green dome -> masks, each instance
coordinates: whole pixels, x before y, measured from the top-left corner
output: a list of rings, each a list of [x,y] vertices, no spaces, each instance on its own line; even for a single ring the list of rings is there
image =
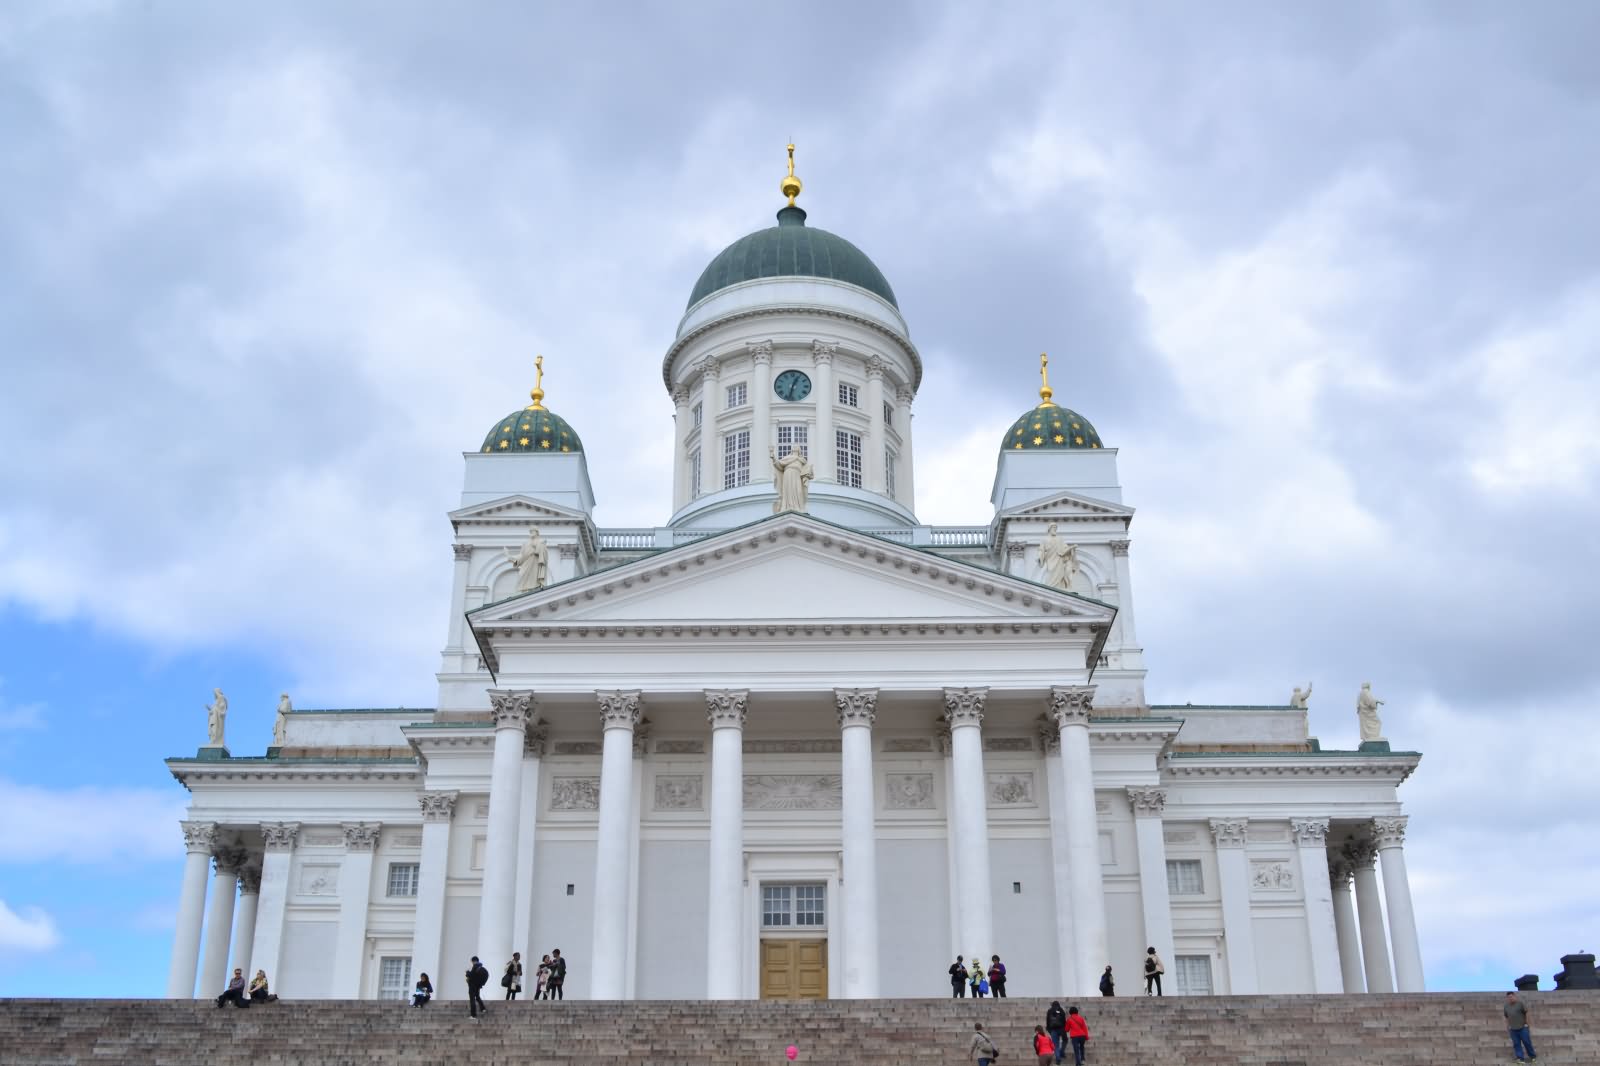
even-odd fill
[[[1087,419],[1076,412],[1052,403],[1043,403],[1019,417],[1006,433],[1001,446],[1002,452],[1009,450],[1083,449],[1099,449],[1103,447],[1097,432]]]
[[[790,204],[776,213],[780,225],[747,235],[727,247],[712,260],[698,280],[687,303],[691,307],[713,293],[745,281],[785,276],[826,278],[858,286],[880,297],[899,309],[892,288],[878,267],[849,241],[826,231],[805,226],[806,211]]]
[[[563,418],[546,409],[530,407],[514,411],[498,421],[488,432],[481,447],[482,453],[515,453],[555,454],[582,452],[582,446],[578,435]]]

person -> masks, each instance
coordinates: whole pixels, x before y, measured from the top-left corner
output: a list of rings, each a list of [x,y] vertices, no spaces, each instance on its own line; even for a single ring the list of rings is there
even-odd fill
[[[1158,997],[1162,996],[1162,975],[1164,971],[1164,964],[1154,947],[1150,945],[1147,949],[1147,956],[1144,964],[1145,976],[1145,988],[1147,996],[1154,995]]]
[[[969,1047],[969,1055],[974,1058],[978,1066],[992,1066],[998,1056],[998,1048],[985,1031],[982,1023],[978,1021],[975,1025],[975,1031]]]
[[[971,989],[971,993],[974,998],[983,998],[987,993],[987,984],[985,975],[979,960],[975,957],[972,961],[968,978]]]
[[[563,999],[564,980],[568,969],[566,960],[562,956],[560,949],[553,949],[551,955],[551,968],[546,985],[546,998],[558,1000]]]
[[[546,998],[547,982],[552,969],[550,954],[544,954],[536,971],[536,989],[534,999],[539,1000]]]
[[[507,963],[501,984],[506,989],[505,1000],[510,1001],[515,1000],[516,996],[522,989],[523,968],[520,959],[520,952],[514,952],[511,960]]]
[[[241,968],[234,968],[233,976],[224,992],[216,998],[216,1007],[221,1008],[231,1002],[237,1007],[246,1008],[250,1006],[250,1002],[246,997],[246,982]]]
[[[489,979],[489,972],[477,956],[472,956],[470,968],[465,972],[469,996],[469,1012],[472,1019],[476,1021],[480,1013],[486,1016],[487,1010],[480,993]]]
[[[424,1007],[431,999],[433,995],[433,987],[427,973],[422,972],[415,984],[412,996],[412,1007]]]
[[[1067,1015],[1059,1001],[1053,1001],[1046,1014],[1045,1027],[1054,1044],[1054,1063],[1059,1064],[1064,1057],[1067,1044],[1066,1032],[1067,1020]]]
[[[1043,1026],[1036,1025],[1033,1038],[1033,1049],[1037,1059],[1037,1066],[1052,1066],[1055,1054],[1055,1045],[1052,1039],[1046,1032]]]
[[[1089,1038],[1089,1032],[1085,1019],[1081,1016],[1077,1007],[1073,1006],[1068,1011],[1066,1032],[1072,1046],[1074,1058],[1074,1066],[1083,1066],[1086,1042]]]
[[[1528,1008],[1518,997],[1515,992],[1507,992],[1503,1011],[1515,1059],[1519,1062],[1537,1062],[1537,1057],[1530,1037]]]
[[[1103,997],[1114,997],[1114,980],[1112,966],[1107,965],[1099,982],[1099,990]]]
[[[998,955],[993,955],[988,973],[988,978],[991,994],[997,998],[1006,998],[1006,969]]]
[[[952,998],[965,998],[967,982],[964,956],[958,955],[948,971],[952,990]]]
[[[248,987],[248,998],[253,1003],[269,1003],[277,1001],[278,997],[269,991],[269,982],[264,970],[259,969]]]

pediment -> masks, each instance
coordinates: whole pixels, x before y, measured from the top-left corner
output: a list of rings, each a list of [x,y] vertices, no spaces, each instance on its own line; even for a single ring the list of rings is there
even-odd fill
[[[509,521],[524,524],[539,522],[588,523],[588,516],[582,512],[523,495],[512,495],[458,509],[449,513],[448,517],[456,527],[466,523],[501,524]]]
[[[1087,497],[1069,492],[1060,492],[1050,496],[1008,509],[998,516],[1001,520],[1023,518],[1084,518],[1103,519],[1131,517],[1135,512],[1135,508]]]

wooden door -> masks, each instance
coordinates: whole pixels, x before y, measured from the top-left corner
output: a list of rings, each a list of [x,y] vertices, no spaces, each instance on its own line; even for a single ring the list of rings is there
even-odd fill
[[[760,996],[764,999],[827,999],[827,941],[820,939],[762,939],[760,954]]]

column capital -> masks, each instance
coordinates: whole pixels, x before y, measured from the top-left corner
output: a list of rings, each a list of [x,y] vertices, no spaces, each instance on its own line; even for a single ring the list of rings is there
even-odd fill
[[[1248,841],[1248,819],[1211,819],[1209,824],[1216,848],[1245,848]]]
[[[896,389],[895,395],[897,404],[909,408],[913,401],[915,393],[909,386],[901,386]]]
[[[679,384],[672,387],[671,395],[673,402],[676,407],[681,407],[688,406],[691,396],[691,390],[685,385]]]
[[[1040,714],[1036,720],[1036,724],[1039,737],[1047,755],[1060,753],[1060,726],[1052,716],[1045,714]]]
[[[1085,686],[1056,686],[1051,688],[1048,705],[1049,712],[1062,727],[1079,725],[1087,727],[1090,719],[1092,699],[1097,686],[1087,685]]]
[[[823,341],[819,339],[813,341],[813,357],[815,365],[830,365],[837,350],[837,344]]]
[[[549,731],[547,723],[535,721],[530,724],[524,734],[524,755],[541,758],[546,754]]]
[[[261,823],[260,828],[264,841],[264,849],[268,852],[287,852],[293,848],[300,828],[299,823]]]
[[[1335,858],[1329,865],[1330,884],[1335,888],[1348,888],[1353,877],[1353,866],[1349,861],[1343,858]]]
[[[716,380],[720,374],[720,364],[713,356],[708,356],[693,365],[694,367],[708,383]],[[712,413],[707,411],[704,415],[709,422]]]
[[[462,562],[471,560],[474,548],[472,544],[454,543],[451,546],[455,561]]]
[[[1408,820],[1408,816],[1395,816],[1393,817],[1380,817],[1372,819],[1372,830],[1377,850],[1403,847]]]
[[[418,798],[422,816],[424,823],[451,822],[455,805],[459,794],[455,791],[425,791],[420,794]]]
[[[512,690],[490,689],[488,693],[491,701],[495,729],[525,729],[529,722],[533,720],[536,704],[535,693],[531,690]]]
[[[1330,825],[1329,819],[1291,819],[1290,824],[1291,831],[1297,846],[1302,848],[1325,847]]]
[[[1370,870],[1375,866],[1378,848],[1371,838],[1353,838],[1345,842],[1341,851],[1342,856],[1350,865],[1353,871]]]
[[[705,695],[708,714],[708,723],[714,728],[731,728],[742,729],[746,721],[748,694],[747,690],[706,690]]]
[[[1112,539],[1109,543],[1113,556],[1127,556],[1129,553],[1130,541],[1127,539]]]
[[[600,713],[603,731],[618,729],[632,730],[639,722],[641,715],[641,692],[637,690],[601,690],[596,693],[600,708]]]
[[[186,851],[190,853],[209,854],[213,851],[217,827],[214,823],[191,821],[181,821],[180,825],[184,838]]]
[[[238,892],[242,895],[259,895],[262,870],[259,866],[251,865],[245,865],[238,871]]]
[[[216,876],[236,879],[240,870],[248,860],[248,854],[244,849],[236,847],[220,847],[214,850],[212,858]]]
[[[1127,787],[1126,792],[1136,818],[1162,818],[1168,790],[1158,787]]]
[[[632,732],[632,754],[634,759],[643,759],[646,753],[651,730],[651,723],[649,719],[641,716]]]
[[[874,724],[878,689],[835,689],[834,692],[838,714],[838,721],[841,728],[858,725],[870,727]]]
[[[558,556],[562,559],[568,561],[573,561],[578,557],[579,551],[579,545],[575,543],[570,544],[561,544],[555,545]]]
[[[750,343],[748,352],[756,364],[770,364],[773,354],[773,343],[770,339],[765,341]]]
[[[946,710],[945,719],[952,728],[960,726],[979,726],[984,717],[984,712],[988,691],[987,686],[976,688],[946,688],[943,692]]]
[[[879,356],[873,353],[866,362],[866,376],[868,380],[881,380],[884,375],[887,363]]]
[[[949,721],[946,717],[942,716],[935,720],[934,730],[935,734],[935,747],[942,756],[950,756],[952,751],[951,742],[951,726]]]
[[[347,852],[369,852],[375,850],[381,831],[381,823],[346,823],[342,825]]]

